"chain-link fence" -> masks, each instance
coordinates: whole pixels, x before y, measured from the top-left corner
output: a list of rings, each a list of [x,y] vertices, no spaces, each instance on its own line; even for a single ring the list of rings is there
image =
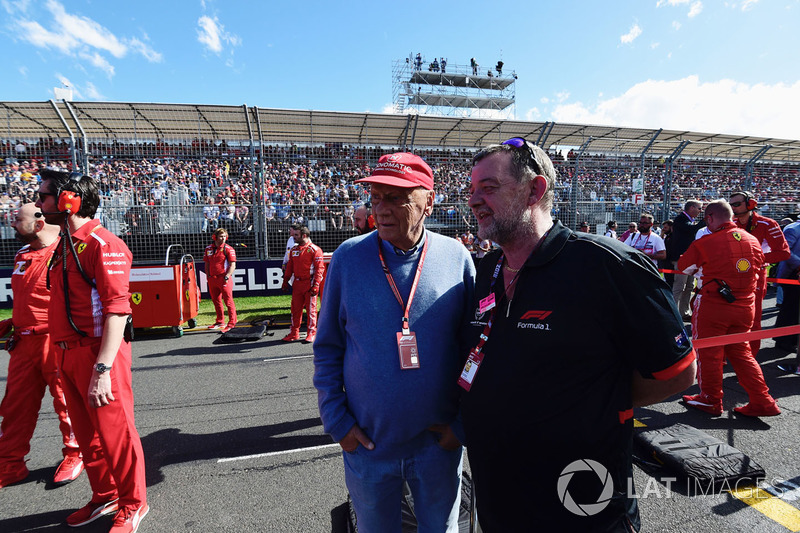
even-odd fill
[[[367,175],[382,154],[410,150],[426,159],[435,172],[436,205],[427,227],[452,237],[476,226],[467,204],[472,156],[482,147],[519,135],[545,148],[559,173],[554,214],[573,229],[586,220],[600,234],[611,219],[623,226],[646,210],[662,221],[677,214],[687,198],[710,200],[740,189],[753,190],[763,214],[777,219],[800,212],[800,142],[693,133],[548,123],[266,109],[231,106],[50,102],[0,103],[0,265],[10,265],[17,247],[10,223],[17,205],[34,199],[40,168],[82,169],[98,181],[104,199],[99,214],[104,224],[127,241],[137,262],[163,262],[168,245],[179,244],[199,258],[215,227],[227,228],[242,260],[282,257],[291,223],[304,222],[312,232],[312,240],[330,253],[345,239],[354,236],[353,213],[368,197],[368,188],[354,182]]]

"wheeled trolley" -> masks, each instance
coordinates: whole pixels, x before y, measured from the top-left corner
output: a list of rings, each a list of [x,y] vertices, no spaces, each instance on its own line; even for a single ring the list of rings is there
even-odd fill
[[[130,285],[132,308],[133,328],[171,327],[176,338],[182,336],[184,323],[190,328],[196,327],[196,320],[199,310],[200,293],[197,283],[197,278],[193,257],[188,254],[182,254],[178,263],[170,265],[170,252],[174,248],[183,250],[181,245],[172,245],[168,247],[164,266],[153,266],[135,267],[131,269]]]

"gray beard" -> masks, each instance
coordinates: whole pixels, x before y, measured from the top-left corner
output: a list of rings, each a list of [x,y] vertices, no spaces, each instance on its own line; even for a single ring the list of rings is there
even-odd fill
[[[493,241],[502,247],[511,243],[527,239],[533,235],[532,219],[531,212],[525,205],[522,210],[517,210],[499,218],[496,212],[493,216],[493,222],[489,227],[479,228],[478,235],[480,239],[487,239]]]

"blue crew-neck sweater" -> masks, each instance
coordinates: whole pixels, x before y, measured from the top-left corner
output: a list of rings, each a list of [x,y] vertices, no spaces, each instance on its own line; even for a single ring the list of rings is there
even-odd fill
[[[357,422],[375,445],[375,450],[368,452],[377,458],[403,458],[425,443],[428,427],[434,424],[450,424],[457,416],[459,392],[457,381],[469,347],[464,344],[460,327],[465,321],[474,285],[475,268],[469,254],[460,242],[428,231],[416,251],[407,255],[397,254],[389,243],[383,242],[384,258],[403,299],[407,303],[424,241],[429,241],[419,282],[409,313],[410,329],[416,334],[420,368],[401,370],[396,334],[401,331],[403,312],[382,269],[378,252],[379,240],[376,232],[347,240],[334,253],[328,271],[314,346],[315,362],[314,384],[318,391],[319,407],[324,429],[338,443]]]

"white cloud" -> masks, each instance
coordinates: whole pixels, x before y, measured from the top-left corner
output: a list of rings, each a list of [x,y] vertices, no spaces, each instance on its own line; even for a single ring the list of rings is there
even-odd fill
[[[132,38],[128,41],[131,48],[142,55],[148,61],[152,63],[160,63],[163,59],[162,54],[155,51],[147,44],[136,38]]]
[[[658,42],[652,42],[650,46],[651,49],[655,49],[659,47],[660,45],[660,43]]]
[[[800,140],[800,107],[795,104],[800,98],[800,80],[791,85],[781,83],[770,85],[761,83],[752,85],[727,79],[702,83],[696,75],[677,80],[650,80],[636,84],[620,96],[604,100],[593,106],[588,106],[580,102],[566,102],[556,106],[550,114],[552,120],[559,122],[596,124],[734,134],[792,139]]]
[[[197,40],[209,50],[218,55],[222,52],[223,48],[226,43],[232,46],[237,46],[241,45],[241,38],[237,35],[226,32],[223,25],[221,25],[216,17],[212,18],[206,15],[202,15],[198,20]]]
[[[105,100],[105,98],[98,90],[93,83],[87,82],[86,90],[88,98],[92,100]]]
[[[744,0],[741,5],[741,10],[744,12],[748,11],[754,7],[759,1],[760,0]]]
[[[676,6],[684,4],[688,4],[691,0],[658,0],[656,6],[657,8],[660,7],[667,5],[672,6]]]
[[[703,9],[703,5],[701,1],[696,1],[691,5],[689,13],[687,14],[688,18],[693,18],[701,13],[702,9]]]
[[[43,48],[55,48],[66,54],[70,54],[72,50],[78,43],[68,35],[57,34],[46,29],[36,21],[20,20],[16,25],[20,28],[25,40],[38,47]]]
[[[87,60],[94,66],[104,71],[109,78],[109,79],[113,78],[115,71],[114,66],[110,64],[108,60],[97,52],[91,53],[80,52],[79,57]]]
[[[680,22],[678,21],[673,21],[672,24],[673,29],[677,31],[680,30],[681,26],[682,26]]]
[[[534,107],[530,109],[525,113],[525,120],[530,121],[540,121],[542,117],[541,109]]]
[[[53,15],[57,26],[61,28],[63,33],[88,46],[109,52],[115,57],[120,58],[124,56],[127,50],[125,46],[113,33],[96,22],[86,17],[68,14],[60,3],[54,0],[49,0],[46,5]]]
[[[3,7],[7,13],[12,14],[19,12],[23,13],[27,12],[28,7],[30,3],[30,0],[2,0],[0,3]]]
[[[45,5],[53,18],[48,29],[39,21],[21,17],[16,19],[12,18],[7,26],[15,29],[14,33],[21,36],[20,38],[39,48],[54,49],[66,55],[87,60],[95,67],[100,69],[110,77],[114,75],[116,69],[110,62],[107,55],[120,60],[131,51],[140,54],[150,62],[162,62],[162,55],[151,48],[148,44],[137,38],[119,37],[95,21],[87,17],[68,13],[62,4],[55,0],[48,0]],[[2,0],[4,8],[12,14],[16,11],[24,13],[27,9],[27,0],[14,1]]]
[[[638,37],[642,34],[642,30],[635,22],[627,34],[620,36],[621,43],[626,44],[630,44]]]
[[[27,78],[28,74],[28,70],[26,66],[22,66],[18,68],[18,71],[23,78]]]

